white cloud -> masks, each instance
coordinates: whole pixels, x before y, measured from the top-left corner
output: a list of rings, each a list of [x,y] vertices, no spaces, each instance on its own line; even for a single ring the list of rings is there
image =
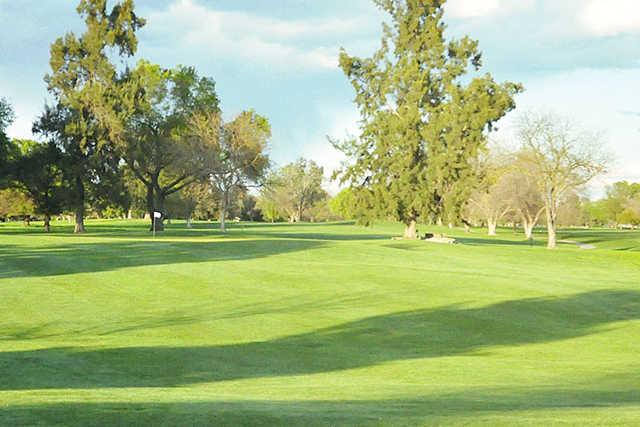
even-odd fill
[[[283,20],[268,18],[237,11],[219,11],[204,6],[193,0],[178,0],[167,9],[150,15],[148,28],[152,28],[151,36],[157,36],[166,41],[168,37],[174,39],[174,45],[182,46],[186,49],[195,48],[208,51],[213,56],[224,56],[280,68],[311,69],[336,69],[338,64],[338,45],[326,41],[342,36],[347,36],[363,26],[357,19],[297,20]]]
[[[295,131],[294,139],[307,140],[311,142],[302,147],[302,156],[312,160],[324,168],[324,181],[323,186],[330,194],[335,195],[341,190],[341,184],[337,181],[332,181],[331,178],[334,172],[341,167],[342,163],[346,158],[343,153],[335,149],[329,142],[328,137],[335,139],[341,139],[357,135],[359,131],[358,123],[359,117],[358,113],[355,107],[349,108],[342,108],[329,107],[325,108],[317,108],[317,113],[327,125],[324,132],[310,133],[305,129],[299,129]]]
[[[625,34],[640,33],[640,3],[636,0],[589,0],[583,3],[582,10],[580,14],[580,23],[585,31],[589,34],[595,36],[613,36],[621,34]]]
[[[454,18],[472,18],[493,16],[495,15],[512,13],[517,11],[529,9],[535,4],[535,0],[448,0],[445,6],[447,13]]]

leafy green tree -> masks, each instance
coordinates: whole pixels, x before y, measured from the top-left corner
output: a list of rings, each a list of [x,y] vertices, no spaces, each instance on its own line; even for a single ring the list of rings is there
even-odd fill
[[[225,223],[229,207],[245,193],[249,187],[259,185],[264,179],[269,167],[269,158],[266,152],[271,134],[271,128],[267,119],[252,111],[244,111],[233,120],[225,124],[221,123],[220,115],[216,112],[212,112],[194,115],[190,122],[193,134],[201,141],[206,159],[203,171],[213,187],[215,193],[218,197],[219,222],[221,231],[225,232]]]
[[[260,210],[265,221],[269,222],[274,223],[282,219],[282,213],[280,208],[276,201],[275,201],[270,198],[273,194],[273,189],[268,190],[269,195],[265,198],[262,194],[258,199],[257,206]]]
[[[444,34],[446,27],[442,21],[445,0],[373,0],[390,18],[389,24],[385,23],[381,48],[369,58],[360,58],[349,55],[343,50],[340,56],[340,65],[356,92],[355,101],[361,113],[361,131],[358,139],[334,143],[352,162],[340,172],[341,180],[360,190],[354,193],[365,223],[377,218],[393,217],[405,224],[405,238],[417,238],[416,226],[419,219],[425,220],[437,218],[453,221],[458,219],[472,189],[475,178],[472,164],[486,144],[486,134],[500,118],[515,107],[513,96],[521,90],[521,86],[510,82],[499,84],[489,74],[468,76],[467,72],[481,69],[481,55],[477,42],[468,37],[447,41]]]
[[[126,137],[121,140],[123,156],[132,173],[146,188],[147,209],[158,232],[162,230],[166,212],[164,204],[167,197],[203,178],[204,155],[201,142],[192,132],[188,122],[197,114],[208,114],[219,115],[219,103],[213,79],[199,76],[193,68],[180,66],[172,70],[163,69],[159,66],[142,60],[131,74],[132,78],[141,89],[143,95],[134,112],[127,122]],[[152,212],[160,212],[163,217],[155,219]]]
[[[49,90],[56,99],[56,105],[46,113],[38,126],[42,132],[59,133],[64,144],[64,151],[72,158],[70,171],[73,175],[74,205],[76,226],[74,232],[84,232],[86,187],[90,182],[105,181],[98,176],[101,171],[117,169],[119,159],[114,144],[122,131],[123,118],[132,108],[134,101],[127,93],[128,89],[111,60],[117,53],[122,59],[135,55],[137,48],[136,31],[144,25],[144,20],[135,15],[133,0],[118,1],[108,11],[107,0],[81,0],[76,10],[84,20],[86,28],[80,37],[71,32],[59,38],[51,45],[50,54],[51,71],[45,78]]]
[[[631,206],[629,206],[622,211],[618,216],[618,223],[626,226],[627,225],[637,226],[640,225],[640,203],[636,202]]]
[[[44,219],[44,228],[46,232],[50,232],[50,221],[52,216],[62,213],[68,198],[69,194],[64,175],[65,161],[63,154],[53,141],[43,144],[30,141],[20,141],[20,155],[15,159],[14,176],[16,187],[28,195],[33,203],[35,213],[43,215]]]
[[[355,197],[351,188],[347,188],[342,190],[334,197],[329,201],[329,207],[332,213],[337,216],[343,219],[347,220],[351,220],[356,218],[355,205]]]
[[[8,180],[10,173],[9,166],[11,145],[9,137],[5,133],[7,128],[11,125],[15,117],[13,109],[10,103],[5,98],[0,98],[0,189],[8,185]]]
[[[602,200],[590,201],[585,202],[585,206],[586,216],[588,217],[588,221],[591,226],[606,226],[612,223],[607,208],[606,203],[606,199],[600,199]]]
[[[634,200],[640,200],[640,183],[630,183],[626,181],[621,181],[613,184],[607,188],[606,197],[604,201],[606,208],[609,223],[614,224],[629,224],[633,225],[633,221],[629,221],[633,216],[633,208],[629,206],[632,205]]]
[[[28,218],[35,213],[33,203],[29,197],[22,192],[15,188],[8,188],[6,189],[0,190],[0,220],[4,221],[14,217],[23,217],[27,223]]]

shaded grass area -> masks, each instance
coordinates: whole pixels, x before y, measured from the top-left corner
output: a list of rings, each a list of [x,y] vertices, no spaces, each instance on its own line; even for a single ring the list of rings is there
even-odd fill
[[[5,421],[18,423],[36,418],[49,425],[202,425],[341,425],[345,424],[364,425],[414,425],[423,423],[426,418],[431,424],[446,425],[472,424],[479,425],[548,425],[572,419],[576,425],[596,425],[613,421],[617,424],[634,425],[637,421],[637,414],[631,409],[640,403],[640,395],[636,389],[612,390],[539,389],[535,390],[514,388],[505,390],[482,390],[400,399],[376,400],[304,401],[220,401],[160,403],[156,402],[66,403],[15,406],[3,413]]]
[[[419,359],[458,355],[490,347],[550,342],[583,336],[605,330],[610,323],[640,319],[640,291],[632,292],[598,291],[554,299],[546,298],[509,301],[481,308],[446,307],[437,309],[396,313],[364,319],[307,333],[266,341],[207,347],[133,347],[104,349],[54,348],[0,353],[0,366],[13,366],[0,377],[0,390],[126,387],[172,387],[202,382],[223,381],[260,377],[301,375],[366,367],[396,360]],[[47,338],[46,334],[38,335],[38,330],[9,330],[6,338]],[[160,324],[141,324],[145,328],[197,322],[196,318],[182,317],[174,319],[164,319]],[[108,332],[113,334],[126,330],[122,328]]]
[[[640,254],[633,249],[620,250],[638,239],[638,233],[601,230],[563,230],[562,237],[584,242],[597,238],[597,251],[581,251],[570,244],[549,252],[538,235],[534,246],[509,229],[490,239],[480,231],[440,230],[459,238],[459,245],[437,245],[420,242],[389,241],[402,230],[398,224],[380,224],[370,230],[347,223],[317,224],[234,224],[225,236],[204,222],[189,230],[178,222],[153,241],[144,222],[89,222],[90,233],[79,236],[68,234],[68,225],[57,225],[53,236],[12,224],[0,224],[0,412],[0,424],[121,425],[279,425],[554,424],[631,424],[640,417]]]

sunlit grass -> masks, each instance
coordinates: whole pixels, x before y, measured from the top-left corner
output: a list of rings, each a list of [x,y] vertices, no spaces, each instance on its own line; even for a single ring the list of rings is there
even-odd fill
[[[213,224],[201,223],[191,230],[176,222],[154,240],[143,222],[90,221],[87,235],[71,235],[71,225],[57,223],[51,236],[19,224],[0,224],[0,424],[130,425],[241,424],[551,424],[632,424],[640,418],[640,233],[599,230],[563,230],[561,238],[597,245],[597,250],[583,250],[566,243],[555,251],[545,250],[543,232],[532,245],[510,229],[491,239],[481,231],[436,229],[459,238],[457,246],[390,240],[402,230],[396,223],[363,228],[348,224],[236,224],[223,236]]]

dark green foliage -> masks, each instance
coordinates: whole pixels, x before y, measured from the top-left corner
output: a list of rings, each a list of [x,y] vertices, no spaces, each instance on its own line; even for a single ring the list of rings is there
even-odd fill
[[[621,181],[613,184],[607,188],[606,195],[603,199],[587,204],[588,211],[591,223],[595,225],[616,225],[620,224],[629,225],[640,225],[640,183],[630,183],[626,181]]]
[[[156,230],[162,230],[162,223],[167,213],[164,206],[166,198],[202,178],[204,154],[198,139],[192,136],[189,127],[189,121],[194,114],[219,114],[219,103],[213,79],[199,76],[193,68],[180,66],[172,70],[167,70],[145,61],[140,61],[136,69],[132,71],[130,78],[142,94],[134,112],[127,121],[125,137],[121,141],[121,151],[128,166],[133,174],[146,188],[147,212],[161,212],[164,216],[156,223]]]
[[[264,219],[261,210],[257,205],[258,200],[255,196],[248,194],[242,198],[240,202],[241,206],[240,215],[240,219],[244,221],[263,221]]]
[[[9,138],[5,132],[14,119],[14,112],[12,107],[6,99],[0,97],[0,189],[8,184],[8,178],[10,174],[9,165],[10,152],[11,146]]]
[[[375,0],[376,4],[391,17],[390,25],[385,24],[381,48],[370,58],[353,57],[342,51],[339,63],[354,87],[362,119],[360,138],[335,144],[354,162],[342,171],[342,180],[354,187],[360,214],[366,223],[376,218],[392,217],[408,225],[413,224],[420,218],[424,220],[441,218],[453,221],[458,218],[462,207],[468,198],[475,176],[471,165],[486,145],[486,134],[501,117],[515,107],[513,96],[522,89],[520,85],[508,82],[501,84],[495,82],[490,74],[475,74],[481,68],[481,55],[477,42],[468,37],[447,41],[444,34],[446,27],[443,21],[443,0]]]
[[[44,216],[45,231],[49,231],[51,217],[61,213],[68,201],[69,191],[63,171],[68,169],[66,158],[53,141],[42,145],[31,141],[18,141],[20,154],[14,161],[14,174],[15,186],[27,194],[33,203],[35,213]]]
[[[51,72],[45,77],[50,92],[56,99],[56,106],[46,111],[38,126],[42,131],[57,133],[66,153],[72,158],[75,196],[73,202],[76,213],[76,232],[84,231],[83,219],[88,187],[91,183],[107,183],[113,176],[106,179],[101,175],[116,173],[119,159],[113,142],[122,136],[124,118],[130,113],[135,103],[135,92],[123,77],[119,75],[110,58],[116,50],[122,59],[135,54],[137,47],[136,31],[144,25],[144,21],[134,14],[134,0],[122,0],[107,11],[107,0],[81,0],[77,10],[86,23],[86,31],[78,37],[71,32],[53,42],[50,51]],[[53,117],[46,117],[54,112]]]

